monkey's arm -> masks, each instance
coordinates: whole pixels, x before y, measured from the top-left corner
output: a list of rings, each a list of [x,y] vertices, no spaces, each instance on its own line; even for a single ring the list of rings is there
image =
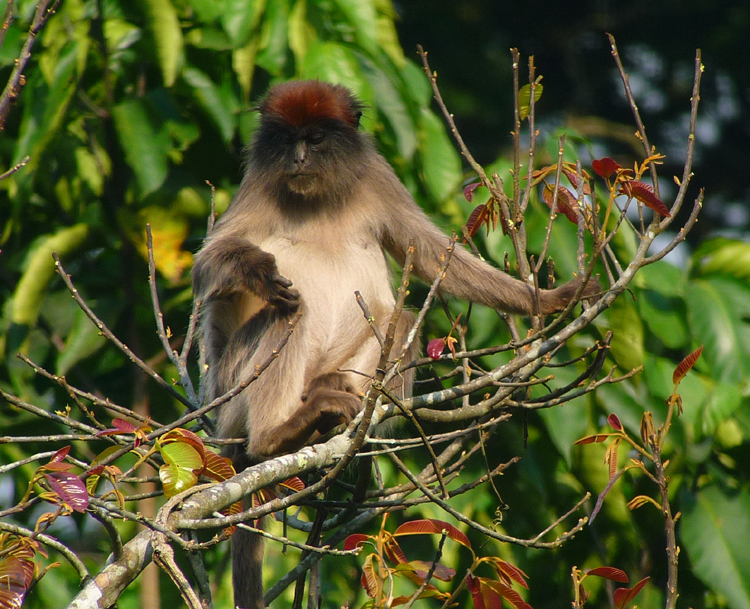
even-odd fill
[[[432,282],[440,270],[449,240],[431,221],[413,200],[406,189],[397,181],[393,179],[383,181],[381,189],[390,191],[382,195],[387,204],[385,212],[386,218],[383,236],[383,245],[399,263],[403,263],[410,239],[415,243],[414,272],[425,281]],[[527,284],[508,275],[477,258],[457,243],[445,276],[441,283],[441,289],[460,298],[486,305],[498,310],[528,315],[537,312],[535,289]],[[577,290],[580,280],[574,280],[553,290],[540,290],[539,313],[547,314],[564,309]],[[590,280],[584,289],[583,298],[590,297],[600,291],[596,280]]]
[[[227,236],[210,240],[197,256],[193,270],[193,283],[196,296],[204,301],[229,297],[243,291],[252,293],[269,302],[285,315],[293,313],[299,307],[299,292],[291,288],[292,282],[279,274],[274,256],[262,250],[248,241],[238,237]]]

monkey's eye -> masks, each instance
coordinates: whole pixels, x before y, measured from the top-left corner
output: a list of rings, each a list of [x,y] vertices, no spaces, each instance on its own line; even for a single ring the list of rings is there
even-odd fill
[[[318,145],[324,141],[325,137],[322,132],[316,132],[309,135],[307,139],[310,144],[314,145]]]

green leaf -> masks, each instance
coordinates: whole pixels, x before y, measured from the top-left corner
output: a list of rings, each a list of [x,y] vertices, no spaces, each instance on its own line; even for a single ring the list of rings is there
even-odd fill
[[[693,573],[711,589],[725,596],[731,609],[750,609],[750,494],[746,490],[730,495],[715,485],[700,490],[697,494],[688,496],[682,511],[680,534],[682,544],[688,553],[693,569]]]
[[[722,273],[731,275],[737,278],[745,280],[750,279],[750,243],[722,238],[715,238],[707,241],[700,246],[692,257],[699,261],[697,269],[703,275]]]
[[[368,105],[373,105],[374,99],[372,90],[362,74],[362,70],[355,54],[349,47],[333,42],[320,42],[316,41],[311,43],[300,67],[300,77],[307,79],[318,79],[348,87],[363,102]]]
[[[737,386],[724,383],[718,383],[712,388],[701,407],[701,427],[700,431],[705,435],[711,435],[715,433],[719,425],[725,421],[741,406],[742,400],[741,392]]]
[[[228,142],[232,139],[235,127],[235,115],[226,96],[205,73],[191,66],[186,66],[183,72],[184,79],[193,89],[195,97],[203,109],[218,128],[224,141]]]
[[[174,84],[182,59],[183,37],[176,9],[170,0],[141,0],[146,12],[148,24],[154,39],[157,56],[162,73],[165,86],[170,87]]]
[[[629,293],[624,293],[613,302],[608,312],[609,325],[614,334],[611,346],[611,351],[621,370],[628,371],[643,364],[644,360],[643,331],[643,325],[636,306],[633,302]]]
[[[377,39],[378,35],[377,26],[377,17],[373,0],[334,0],[339,9],[345,16],[347,20],[353,29],[355,38],[359,46],[366,52],[371,55],[376,55],[378,51],[378,46]]]
[[[703,359],[708,365],[714,379],[731,384],[738,384],[744,377],[742,360],[744,354],[739,341],[737,319],[728,304],[710,281],[699,280],[690,282],[687,291],[687,298],[690,326],[696,344],[704,344]]]
[[[521,121],[525,120],[528,116],[530,111],[531,93],[531,85],[528,84],[521,87],[518,94],[519,102],[519,117]],[[534,103],[538,102],[541,97],[543,90],[541,83],[536,83],[534,90]]]
[[[63,377],[75,364],[94,353],[106,343],[106,339],[80,308],[76,314],[74,325],[66,339],[65,348],[58,358],[56,364],[56,374]]]
[[[307,20],[306,10],[307,12],[306,0],[297,0],[291,11],[289,19],[289,46],[295,56],[295,60],[298,66],[303,62],[308,51],[309,46],[317,39],[317,34],[314,28]]]
[[[266,0],[225,0],[225,10],[221,19],[222,25],[235,47],[241,47],[248,43],[256,28],[262,15],[266,5]]]
[[[170,498],[190,488],[196,484],[198,477],[192,470],[183,468],[173,464],[165,464],[160,467],[159,472],[160,479],[163,485],[165,496]]]
[[[451,141],[441,120],[430,109],[423,109],[419,116],[419,149],[421,161],[421,168],[426,187],[434,199],[441,202],[455,193],[462,179],[461,161]]]
[[[129,98],[112,108],[112,114],[118,137],[128,163],[133,170],[142,197],[158,189],[165,180],[167,173],[167,155],[169,144],[167,136],[155,128],[146,109],[142,100],[138,98]]]
[[[62,257],[76,251],[82,246],[89,234],[89,225],[79,224],[72,227],[62,229],[56,233],[39,239],[27,255],[24,272],[16,287],[13,297],[12,322],[16,324],[31,327],[36,322],[49,282],[55,274],[55,264],[51,253],[56,252]]]
[[[290,17],[290,5],[289,0],[274,0],[267,8],[263,19],[259,47],[256,59],[256,64],[271,74],[277,76],[281,74],[287,60],[289,23]]]
[[[377,21],[376,25],[377,29],[377,44],[388,56],[399,69],[404,68],[408,63],[405,59],[402,47],[399,40],[397,31],[394,20],[396,15],[390,0],[380,1],[376,0],[376,6],[378,10]]]
[[[385,116],[396,136],[399,153],[403,159],[408,160],[413,156],[417,146],[416,130],[407,106],[402,96],[402,92],[397,89],[385,73],[374,65],[366,73],[367,80],[373,88],[375,100],[378,108]]]

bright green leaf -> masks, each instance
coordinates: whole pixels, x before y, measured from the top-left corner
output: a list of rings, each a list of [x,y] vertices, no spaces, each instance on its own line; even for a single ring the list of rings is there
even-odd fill
[[[198,477],[192,470],[183,468],[173,464],[165,464],[160,467],[159,472],[160,479],[163,485],[165,496],[170,498],[190,488],[196,484]]]
[[[689,497],[682,511],[680,534],[682,544],[690,557],[694,574],[711,589],[725,596],[731,609],[750,609],[750,494],[746,490],[730,494],[716,486],[710,486]]]
[[[701,415],[700,420],[701,432],[706,435],[714,434],[719,425],[725,421],[740,407],[742,400],[742,396],[738,387],[724,383],[717,383],[710,391],[701,407]]]
[[[429,109],[423,109],[419,116],[419,149],[421,160],[421,168],[426,187],[435,200],[443,201],[455,193],[462,179],[461,161],[451,141],[441,120]]]
[[[637,308],[629,294],[625,293],[614,301],[608,312],[609,325],[614,334],[611,346],[611,351],[621,370],[628,371],[639,366],[644,363],[643,326]]]
[[[356,97],[368,105],[373,105],[374,99],[372,91],[364,77],[356,56],[350,47],[332,42],[314,42],[309,45],[307,53],[300,67],[300,77],[307,79],[317,79],[345,86],[352,90]]]
[[[174,84],[182,59],[183,37],[176,9],[170,0],[140,0],[146,10],[149,27],[154,38],[157,56],[162,73],[165,86],[170,87]]]
[[[134,173],[141,195],[144,196],[158,189],[165,180],[167,173],[167,157],[168,143],[166,135],[157,130],[152,123],[142,100],[137,98],[130,98],[113,107],[112,114],[118,137],[128,162]]]
[[[531,92],[531,88],[530,83],[521,87],[518,94],[519,112],[519,117],[521,121],[525,120],[528,116],[530,112]],[[543,90],[543,86],[539,83],[537,83],[534,88],[534,103],[538,102],[541,97]]]
[[[690,328],[696,344],[704,344],[703,358],[715,379],[731,384],[738,384],[743,379],[742,360],[744,354],[740,344],[736,326],[737,320],[728,304],[721,296],[711,282],[703,280],[689,282],[687,294]]]
[[[186,66],[183,72],[183,76],[188,84],[193,87],[195,97],[201,106],[219,129],[224,141],[229,142],[233,136],[235,125],[235,116],[223,93],[205,73],[191,66]]]
[[[377,17],[373,0],[334,0],[339,9],[345,16],[350,25],[353,29],[355,38],[358,44],[363,50],[371,55],[375,55],[378,50],[377,37],[378,33],[377,28]]]
[[[750,279],[750,243],[722,238],[710,239],[702,244],[695,253],[694,258],[699,261],[698,266],[699,272],[704,275],[723,273],[745,280]]]
[[[246,45],[250,40],[265,8],[266,0],[225,0],[225,10],[221,19],[222,24],[230,39],[236,48]]]
[[[256,63],[271,74],[277,76],[281,74],[287,59],[290,12],[289,0],[275,0],[268,5],[263,21],[259,46]]]

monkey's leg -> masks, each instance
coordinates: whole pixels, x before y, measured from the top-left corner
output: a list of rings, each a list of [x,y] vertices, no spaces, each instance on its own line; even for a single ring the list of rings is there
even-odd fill
[[[316,378],[310,383],[307,394],[300,406],[288,419],[271,428],[265,430],[264,438],[256,438],[262,446],[255,449],[252,440],[248,449],[251,454],[260,454],[264,456],[270,456],[292,452],[300,448],[316,435],[323,434],[341,424],[348,424],[361,409],[361,399],[353,390],[342,373],[329,373]]]

